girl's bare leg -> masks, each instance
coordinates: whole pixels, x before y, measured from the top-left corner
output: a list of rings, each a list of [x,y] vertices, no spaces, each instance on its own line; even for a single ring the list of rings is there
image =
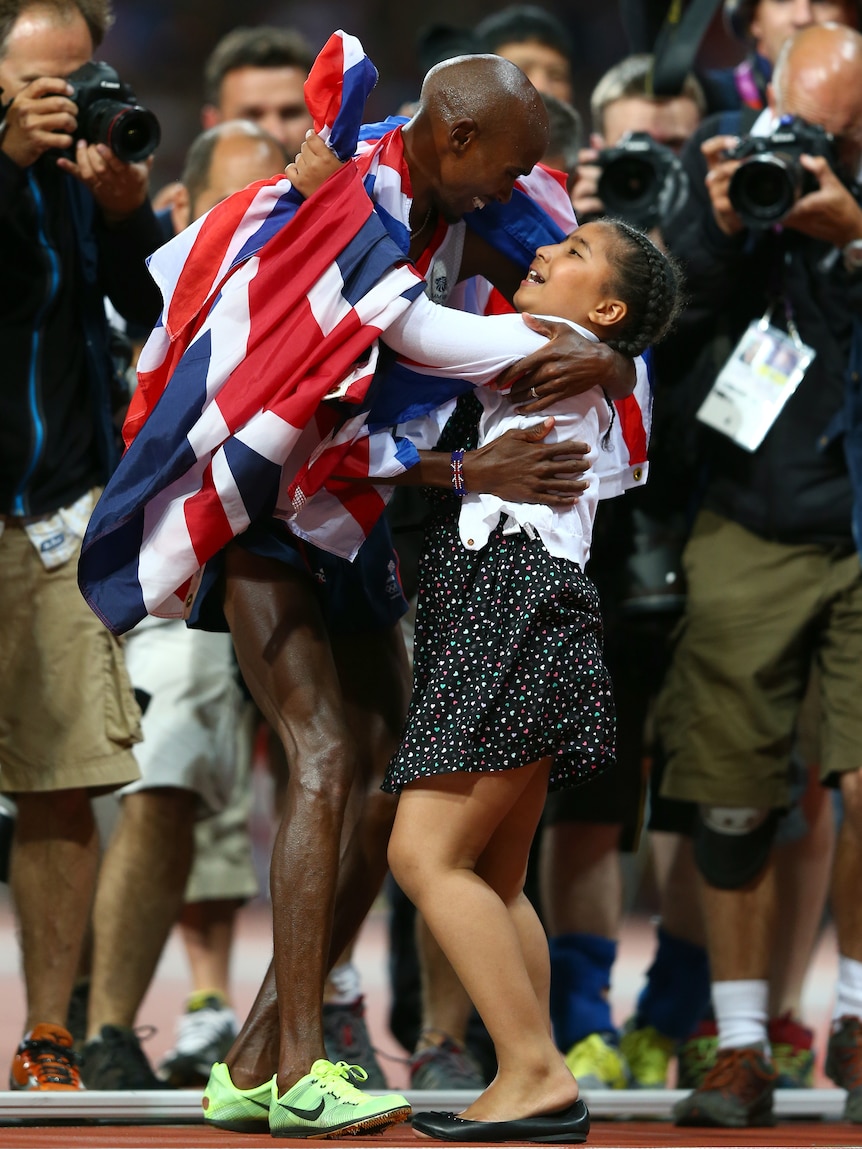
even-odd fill
[[[396,880],[417,906],[476,1006],[494,1042],[499,1068],[496,1079],[462,1115],[473,1120],[502,1121],[565,1109],[577,1098],[577,1086],[551,1036],[548,1014],[548,958],[544,931],[522,892],[529,850],[544,804],[549,766],[547,761],[493,774],[452,773],[415,782],[402,791],[388,856]]]

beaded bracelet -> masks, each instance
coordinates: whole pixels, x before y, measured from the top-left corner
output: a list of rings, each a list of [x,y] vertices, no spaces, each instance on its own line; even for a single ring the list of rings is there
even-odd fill
[[[462,498],[467,492],[464,484],[463,467],[463,463],[464,449],[451,451],[451,482],[454,494]]]

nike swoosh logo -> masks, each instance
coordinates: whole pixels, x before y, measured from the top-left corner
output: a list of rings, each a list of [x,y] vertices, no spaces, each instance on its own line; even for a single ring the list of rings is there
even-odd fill
[[[286,1110],[302,1120],[315,1121],[322,1115],[325,1107],[325,1102],[322,1098],[316,1108],[310,1110],[297,1108],[279,1103]]]
[[[264,1110],[269,1112],[270,1108],[270,1103],[266,1103],[258,1101],[252,1098],[246,1098],[246,1100]]]

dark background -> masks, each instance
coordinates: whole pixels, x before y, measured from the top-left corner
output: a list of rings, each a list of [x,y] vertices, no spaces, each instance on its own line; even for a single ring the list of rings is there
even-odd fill
[[[358,37],[380,73],[380,81],[367,106],[370,122],[395,112],[404,101],[415,97],[422,78],[415,49],[417,29],[430,22],[444,22],[466,29],[507,4],[476,0],[439,0],[421,4],[404,0],[310,0],[299,3],[265,0],[114,0],[115,22],[96,56],[111,63],[135,90],[140,101],[154,111],[162,122],[163,142],[155,161],[153,188],[178,177],[186,149],[200,128],[199,114],[202,101],[202,72],[204,61],[220,37],[234,26],[262,23],[295,27],[304,33],[316,51],[334,30],[340,28]],[[618,3],[599,0],[571,0],[567,3],[543,4],[570,29],[574,46],[575,105],[586,119],[591,89],[605,70],[630,51]],[[708,67],[736,62],[743,54],[742,45],[730,38],[716,15],[698,57]]]

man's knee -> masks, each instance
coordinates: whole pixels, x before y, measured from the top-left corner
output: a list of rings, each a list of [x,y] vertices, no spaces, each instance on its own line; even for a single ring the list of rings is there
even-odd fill
[[[698,869],[705,880],[715,888],[729,890],[740,889],[757,879],[765,867],[769,857],[779,817],[779,811],[763,808],[723,807],[701,804],[698,809],[694,839],[694,854]]]

